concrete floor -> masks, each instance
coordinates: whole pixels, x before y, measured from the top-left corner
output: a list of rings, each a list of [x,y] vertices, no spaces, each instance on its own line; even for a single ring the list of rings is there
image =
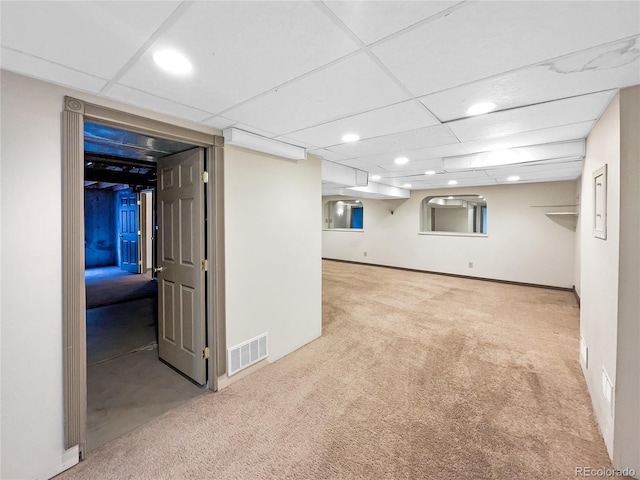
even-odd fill
[[[129,301],[135,299],[157,296],[157,281],[152,278],[150,271],[144,274],[135,274],[123,271],[116,266],[110,266],[87,269],[85,271],[85,278],[87,309]]]
[[[159,360],[157,348],[157,296],[87,310],[87,408],[87,450],[90,451],[140,426],[167,411],[195,397],[210,392],[204,388],[200,388]],[[87,289],[101,288],[99,280],[94,277],[91,282],[87,282]],[[124,271],[122,289],[127,289],[127,275]],[[107,281],[111,284],[109,288],[113,289],[114,276],[109,276]]]

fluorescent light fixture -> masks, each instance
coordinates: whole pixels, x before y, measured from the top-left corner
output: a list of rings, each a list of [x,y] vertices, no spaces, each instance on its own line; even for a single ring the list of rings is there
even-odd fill
[[[448,183],[448,185],[456,185],[458,183],[457,180],[450,180]]]
[[[480,102],[471,106],[467,111],[467,115],[472,116],[478,115],[490,112],[496,108],[496,104],[491,102]]]
[[[352,133],[348,133],[350,134],[345,134],[342,138],[343,141],[346,142],[354,142],[359,140],[360,138],[358,134]]]
[[[506,179],[509,181],[516,181],[520,180],[520,177],[516,175],[512,175],[514,176],[510,176]]]
[[[182,54],[173,50],[161,50],[163,51],[158,51],[153,54],[153,60],[162,69],[173,74],[184,75],[192,71],[192,63]]]
[[[409,183],[405,183],[403,186],[403,188],[411,188],[412,185]]]
[[[376,174],[371,176],[371,180],[376,181],[381,179],[381,176]]]
[[[426,172],[425,170],[425,175],[434,175],[436,172],[432,170],[427,170]]]
[[[399,157],[394,160],[394,161],[395,164],[400,165],[408,164],[409,160],[407,157]]]
[[[242,147],[249,149],[285,158],[297,160],[305,160],[308,156],[305,148],[300,147],[258,135],[234,128],[223,129],[225,143]]]

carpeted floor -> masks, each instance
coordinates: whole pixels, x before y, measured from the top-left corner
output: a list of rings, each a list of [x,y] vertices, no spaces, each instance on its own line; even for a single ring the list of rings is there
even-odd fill
[[[323,263],[323,337],[217,394],[198,397],[89,454],[87,460],[59,477],[63,479],[278,479],[285,478],[308,479],[403,478],[428,479],[575,479],[575,468],[611,466],[596,425],[578,359],[578,309],[572,293],[327,261]]]

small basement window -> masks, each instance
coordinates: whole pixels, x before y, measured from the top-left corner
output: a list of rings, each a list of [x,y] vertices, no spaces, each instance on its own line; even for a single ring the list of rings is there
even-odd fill
[[[325,229],[334,229],[363,230],[364,209],[360,200],[338,200],[336,201],[330,201],[325,204],[324,213],[324,217]]]

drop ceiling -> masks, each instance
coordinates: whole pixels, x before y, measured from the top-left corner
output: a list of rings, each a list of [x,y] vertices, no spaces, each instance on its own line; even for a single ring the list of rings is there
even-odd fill
[[[457,179],[457,186],[496,185],[517,174],[522,182],[570,180],[580,177],[585,138],[619,88],[640,84],[640,1],[494,1],[212,2],[5,2],[1,3],[1,68],[221,129],[233,127],[306,148],[329,163],[369,172],[368,188],[325,179],[322,193],[356,195],[357,191],[409,193],[410,189],[440,188]],[[166,74],[155,66],[151,55],[164,47],[180,51],[194,64],[191,74],[180,77]],[[481,100],[496,103],[494,112],[468,117],[467,108]],[[341,141],[345,133],[358,133],[360,140],[351,144]],[[401,155],[410,159],[404,166],[393,163]]]

